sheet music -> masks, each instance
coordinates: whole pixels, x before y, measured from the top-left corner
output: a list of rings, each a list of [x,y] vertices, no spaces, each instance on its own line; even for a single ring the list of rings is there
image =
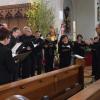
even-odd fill
[[[14,57],[18,55],[14,53],[13,54],[12,52],[12,57]]]
[[[28,52],[20,54],[14,54],[16,55],[13,54],[15,62],[17,63],[23,61],[31,52],[32,51],[28,51]]]
[[[39,44],[34,44],[33,40],[32,43],[35,49],[37,47],[38,45]]]
[[[38,45],[39,44],[34,44],[34,47],[37,47]]]
[[[80,59],[84,59],[84,57],[76,54],[73,56]]]
[[[21,43],[16,43],[14,47],[13,47],[11,51],[12,51],[12,54],[16,54],[17,49],[21,46],[22,43],[20,42]]]

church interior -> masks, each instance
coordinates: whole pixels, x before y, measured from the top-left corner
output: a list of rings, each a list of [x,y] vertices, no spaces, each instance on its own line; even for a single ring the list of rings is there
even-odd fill
[[[100,42],[100,0],[4,0],[0,0],[0,100],[100,100]]]

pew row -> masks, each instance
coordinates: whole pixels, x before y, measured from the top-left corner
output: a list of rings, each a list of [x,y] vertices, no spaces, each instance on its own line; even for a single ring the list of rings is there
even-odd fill
[[[84,85],[83,80],[84,80],[83,73],[83,66],[77,65],[74,65],[70,66],[71,67],[61,69],[46,73],[36,76],[22,80],[21,80],[11,83],[0,86],[0,100],[4,100],[9,97],[13,95],[22,95],[28,98],[30,99],[28,100],[42,100],[44,96],[48,96],[50,100],[64,100],[70,97],[78,92],[82,89],[83,89]]]
[[[92,84],[78,93],[67,100],[100,100],[100,80],[98,80],[98,81]]]

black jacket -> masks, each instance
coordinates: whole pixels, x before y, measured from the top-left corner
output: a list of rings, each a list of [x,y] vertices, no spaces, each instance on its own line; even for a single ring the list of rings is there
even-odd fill
[[[39,38],[35,38],[34,40],[34,44],[38,44],[36,45],[38,46],[34,47],[34,54],[35,54],[38,55],[36,54],[41,55],[42,54],[42,50],[44,45],[44,43],[43,39]]]
[[[54,56],[54,54],[56,50],[56,48],[57,40],[53,41],[50,41],[46,39],[44,43],[44,48],[45,56],[51,57],[49,56]],[[45,47],[46,46],[48,47]]]
[[[0,44],[0,84],[8,83],[9,82],[13,81],[13,75],[15,74],[16,70],[14,59],[12,58],[12,54],[10,50],[5,47],[4,45]]]
[[[70,65],[71,61],[71,55],[72,47],[70,43],[65,44],[63,43],[59,43],[58,46],[59,57],[60,63],[60,67],[66,67]]]
[[[34,39],[34,36],[33,35],[29,36],[26,36],[24,35],[20,37],[19,40],[21,43],[22,41],[22,45],[18,48],[17,53],[24,53],[28,51],[33,51],[34,47],[33,43]],[[27,50],[28,46],[31,50]]]
[[[76,40],[76,42],[74,42],[73,51],[74,54],[77,54],[84,57],[85,55],[85,48],[86,46],[84,42],[80,43],[79,44]]]
[[[15,44],[19,42],[19,38],[15,38],[12,34],[11,36],[10,43],[6,46],[10,49],[12,49],[15,45]]]

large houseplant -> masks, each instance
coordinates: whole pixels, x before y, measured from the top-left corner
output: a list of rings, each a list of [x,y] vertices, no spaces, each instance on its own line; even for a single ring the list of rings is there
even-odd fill
[[[27,14],[28,20],[28,25],[32,28],[33,32],[37,31],[38,29],[45,37],[47,33],[48,33],[50,25],[52,25],[54,22],[54,16],[52,8],[48,7],[48,6],[47,2],[43,2],[46,0],[30,0],[32,1],[31,4],[31,5],[28,10],[26,14]]]

